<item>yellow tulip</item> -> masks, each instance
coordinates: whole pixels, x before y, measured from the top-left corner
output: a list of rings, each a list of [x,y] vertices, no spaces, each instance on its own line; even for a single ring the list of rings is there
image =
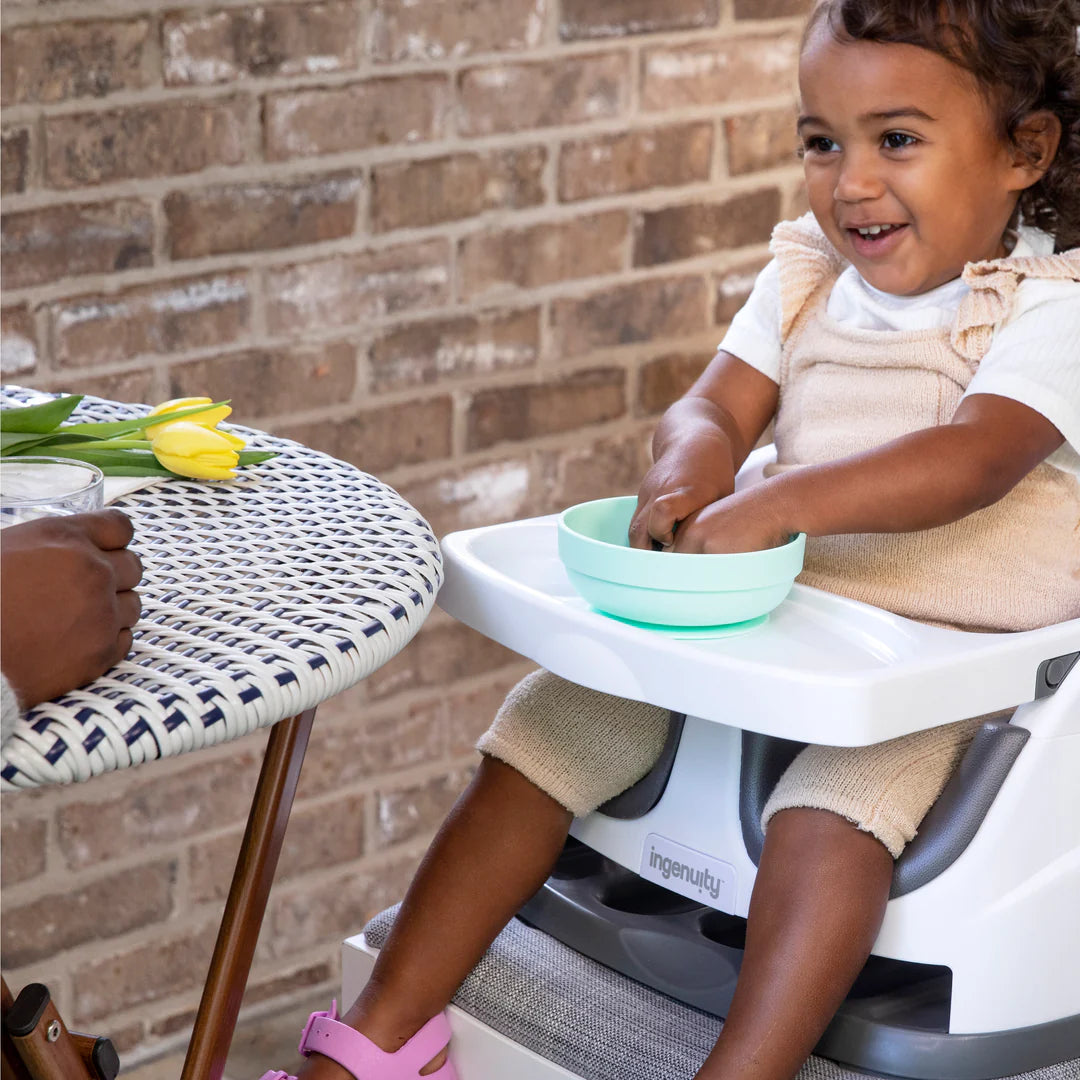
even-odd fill
[[[165,415],[184,409],[193,408],[200,405],[212,405],[212,399],[208,397],[188,397],[169,400],[158,405],[150,411],[149,416]],[[184,421],[208,428],[214,428],[221,421],[227,418],[233,412],[227,404],[189,416]],[[153,439],[167,426],[163,423],[145,428],[147,438]]]
[[[151,448],[161,466],[179,475],[201,479],[232,479],[239,460],[238,452],[245,446],[244,440],[228,432],[201,426],[193,422],[178,421],[158,427],[158,434],[152,437]]]

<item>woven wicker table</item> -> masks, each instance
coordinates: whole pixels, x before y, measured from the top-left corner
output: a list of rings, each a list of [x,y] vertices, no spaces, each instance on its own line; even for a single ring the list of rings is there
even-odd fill
[[[93,683],[33,709],[18,725],[0,760],[0,791],[87,780],[99,774],[206,747],[273,725],[183,1072],[182,1080],[216,1080],[222,1075],[317,704],[366,677],[398,652],[415,635],[431,608],[443,577],[438,545],[426,521],[393,490],[357,468],[284,439],[237,427],[253,449],[276,449],[281,457],[241,472],[236,481],[212,483],[173,479],[115,501],[135,522],[134,548],[143,559],[142,614],[130,656]],[[114,420],[145,411],[139,407],[86,398],[73,420]],[[4,406],[37,398],[34,393],[6,386],[0,394]]]

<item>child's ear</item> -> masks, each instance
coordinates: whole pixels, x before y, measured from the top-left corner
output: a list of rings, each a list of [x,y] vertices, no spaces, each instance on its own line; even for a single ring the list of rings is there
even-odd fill
[[[1014,190],[1023,190],[1038,182],[1049,168],[1056,155],[1062,132],[1061,121],[1056,114],[1048,110],[1040,110],[1028,114],[1020,122],[1013,133],[1012,144],[1012,165],[1017,182]]]

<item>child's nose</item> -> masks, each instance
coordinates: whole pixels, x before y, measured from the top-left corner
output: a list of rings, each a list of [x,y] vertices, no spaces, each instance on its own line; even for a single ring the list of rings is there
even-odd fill
[[[846,152],[841,162],[833,197],[840,202],[856,202],[875,198],[881,195],[884,187],[876,155],[857,152]]]

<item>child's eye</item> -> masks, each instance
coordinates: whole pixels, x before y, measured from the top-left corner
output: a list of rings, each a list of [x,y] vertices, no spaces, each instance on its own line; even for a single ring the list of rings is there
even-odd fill
[[[829,153],[838,147],[835,141],[824,136],[810,136],[804,140],[800,154],[811,153]]]
[[[883,138],[883,143],[886,148],[893,150],[900,150],[915,144],[918,140],[915,137],[902,132],[887,132]]]

